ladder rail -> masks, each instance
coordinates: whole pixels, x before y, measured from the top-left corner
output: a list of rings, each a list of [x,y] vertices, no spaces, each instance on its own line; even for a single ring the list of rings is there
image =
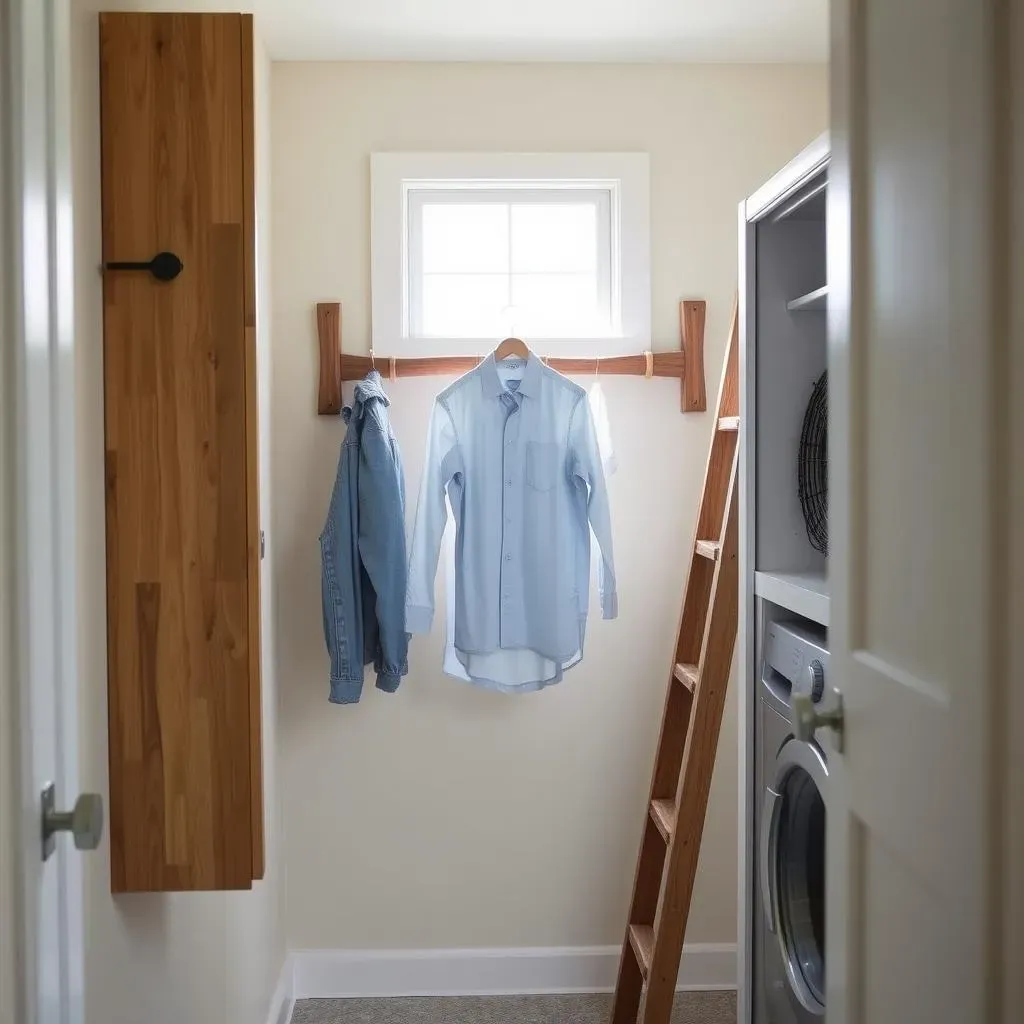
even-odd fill
[[[688,919],[724,709],[735,641],[738,604],[738,506],[735,470],[721,555],[705,637],[704,656],[699,668],[700,697],[694,704],[679,783],[676,824],[668,850],[661,896],[654,927],[654,950],[648,978],[648,992],[644,1012],[644,1024],[655,1024],[669,1020]]]
[[[667,1024],[671,1012],[726,697],[738,619],[738,476],[739,454],[738,387],[738,300],[733,307],[728,343],[720,383],[715,422],[706,467],[676,639],[634,879],[632,899],[622,947],[611,1020],[613,1024],[635,1024],[646,983],[643,1024]]]

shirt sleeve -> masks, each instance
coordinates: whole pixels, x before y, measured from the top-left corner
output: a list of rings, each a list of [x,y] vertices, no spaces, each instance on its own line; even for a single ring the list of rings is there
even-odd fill
[[[463,470],[461,451],[450,414],[440,401],[435,401],[428,430],[426,452],[411,544],[406,602],[406,627],[410,633],[425,633],[431,630],[434,612],[434,585],[441,544],[447,519],[446,490],[448,482]]]
[[[588,397],[590,412],[593,421],[603,468],[606,477],[613,476],[617,468],[617,460],[614,450],[607,410],[607,405],[600,381],[595,381],[589,390]]]
[[[587,517],[600,551],[598,570],[599,590],[603,619],[617,618],[617,593],[612,546],[609,500],[599,445],[587,398],[582,395],[572,414],[569,443],[571,473],[587,487]]]
[[[407,652],[408,642],[404,618],[406,554],[401,473],[390,436],[376,415],[370,416],[364,425],[361,442],[358,492],[360,509],[358,539],[360,557],[375,593],[380,649],[376,657],[379,663],[377,685],[381,690],[392,691],[398,688],[400,678],[408,672]],[[364,615],[371,613],[364,607]]]

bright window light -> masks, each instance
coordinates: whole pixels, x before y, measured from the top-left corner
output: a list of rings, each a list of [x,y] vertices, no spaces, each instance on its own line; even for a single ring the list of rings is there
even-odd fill
[[[610,190],[445,188],[408,190],[408,286],[409,334],[415,338],[490,338],[511,333],[555,339],[604,337],[616,330],[611,285],[612,252],[611,197]]]

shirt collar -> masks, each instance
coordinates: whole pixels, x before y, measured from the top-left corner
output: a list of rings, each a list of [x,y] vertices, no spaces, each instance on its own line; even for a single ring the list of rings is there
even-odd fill
[[[386,407],[390,405],[389,399],[383,388],[381,375],[377,370],[371,370],[362,381],[357,382],[354,389],[354,399],[352,408],[347,406],[341,411],[346,424],[354,414],[356,421],[361,419],[369,402],[374,400],[379,401]]]
[[[536,397],[539,391],[542,368],[540,360],[532,351],[527,359],[517,394],[529,397]],[[481,376],[485,393],[494,397],[498,397],[506,390],[501,380],[493,351],[485,359],[481,365]]]
[[[377,399],[383,402],[386,406],[390,405],[389,399],[383,388],[382,376],[376,369],[371,369],[364,379],[356,384],[354,391],[356,402],[366,403],[372,399]]]

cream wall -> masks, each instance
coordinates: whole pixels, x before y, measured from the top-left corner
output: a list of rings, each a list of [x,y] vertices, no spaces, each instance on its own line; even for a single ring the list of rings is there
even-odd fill
[[[276,740],[277,694],[274,647],[274,586],[265,561],[263,579],[263,729],[267,867],[265,879],[247,892],[110,896],[108,845],[85,858],[86,986],[86,1024],[263,1024],[284,959],[283,884],[278,806]],[[108,794],[107,776],[102,339],[100,276],[96,269],[101,255],[97,9],[156,9],[143,3],[78,0],[72,7],[73,148],[76,285],[79,549],[82,788]],[[258,43],[255,70],[257,137],[258,374],[260,393],[261,480],[271,480],[270,439],[269,137],[269,58]],[[263,523],[269,523],[269,485],[260,492]]]
[[[367,688],[360,706],[338,707],[327,703],[328,670],[321,625],[318,544],[343,431],[341,421],[316,417],[315,301],[341,299],[346,350],[366,353],[369,339],[369,154],[375,150],[643,150],[651,159],[654,348],[678,345],[677,302],[685,296],[708,299],[706,354],[710,392],[715,393],[736,280],[737,203],[827,126],[827,82],[824,68],[808,66],[665,66],[274,63],[272,71],[273,169],[273,573],[280,599],[277,636],[282,695],[280,752],[289,947],[396,948],[604,945],[621,938],[713,414],[680,414],[678,383],[621,378],[604,380],[620,468],[610,483],[621,617],[607,624],[592,613],[585,661],[557,687],[526,696],[501,696],[468,687],[440,673],[442,624],[411,644],[411,674],[395,697]],[[736,712],[730,701],[715,775],[688,935],[689,942],[736,941]],[[390,385],[393,419],[414,504],[430,401],[444,381],[427,378]]]

